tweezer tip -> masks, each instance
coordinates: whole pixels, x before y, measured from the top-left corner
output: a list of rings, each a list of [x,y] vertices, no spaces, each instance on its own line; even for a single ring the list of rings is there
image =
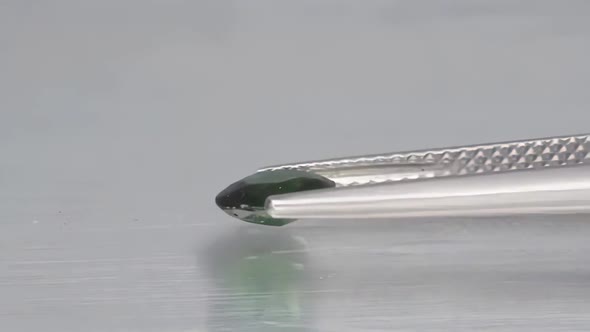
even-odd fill
[[[320,175],[309,172],[293,170],[276,170],[258,172],[232,184],[218,194],[215,200],[217,205],[225,212],[231,216],[235,217],[244,221],[264,225],[280,226],[294,221],[293,219],[279,218],[274,218],[267,213],[266,206],[266,202],[270,196],[279,195],[312,190],[336,187],[334,182]]]

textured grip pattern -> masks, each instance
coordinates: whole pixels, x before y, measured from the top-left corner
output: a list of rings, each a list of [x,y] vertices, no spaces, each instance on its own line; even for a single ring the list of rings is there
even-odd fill
[[[459,175],[482,174],[515,170],[562,166],[588,163],[590,159],[590,135],[578,135],[567,137],[560,137],[478,145],[379,155],[362,156],[274,166],[262,170],[293,169],[312,171],[325,171],[333,169],[373,167],[378,166],[411,166],[422,167],[435,166],[439,171],[427,173],[413,177],[433,177]]]
[[[422,158],[447,165],[452,174],[463,175],[523,169],[527,169],[580,164],[587,162],[590,158],[590,141],[588,136],[577,136],[573,137],[545,139],[507,143],[492,144],[462,148],[448,149],[437,151],[429,152],[420,156]]]

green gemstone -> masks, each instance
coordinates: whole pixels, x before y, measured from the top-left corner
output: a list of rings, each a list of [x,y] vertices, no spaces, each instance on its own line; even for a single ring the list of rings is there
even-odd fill
[[[292,219],[276,219],[269,216],[265,211],[264,206],[266,200],[269,196],[311,190],[329,188],[335,187],[335,182],[316,174],[302,171],[290,170],[276,170],[274,171],[265,171],[256,173],[232,184],[217,195],[216,200],[216,204],[227,213],[244,221],[260,224],[278,226],[282,226],[295,220]]]

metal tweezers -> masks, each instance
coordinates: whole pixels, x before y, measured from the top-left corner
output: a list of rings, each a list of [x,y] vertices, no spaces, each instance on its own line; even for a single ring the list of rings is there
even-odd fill
[[[290,169],[315,173],[336,182],[335,188],[304,191],[267,197],[265,208],[267,214],[274,218],[298,219],[303,218],[375,218],[464,216],[473,217],[499,215],[586,213],[590,211],[590,135],[585,134],[572,136],[547,138],[426,150],[351,157],[280,165],[263,168],[258,171]]]

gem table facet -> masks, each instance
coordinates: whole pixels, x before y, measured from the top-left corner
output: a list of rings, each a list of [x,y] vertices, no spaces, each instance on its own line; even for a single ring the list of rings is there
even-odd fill
[[[256,173],[230,185],[216,196],[216,204],[227,213],[232,216],[248,222],[267,225],[282,226],[295,220],[292,219],[276,219],[269,216],[264,209],[266,199],[270,196],[310,190],[322,189],[335,187],[335,183],[329,179],[313,173],[303,171],[289,170],[278,170],[274,171],[264,171]]]

